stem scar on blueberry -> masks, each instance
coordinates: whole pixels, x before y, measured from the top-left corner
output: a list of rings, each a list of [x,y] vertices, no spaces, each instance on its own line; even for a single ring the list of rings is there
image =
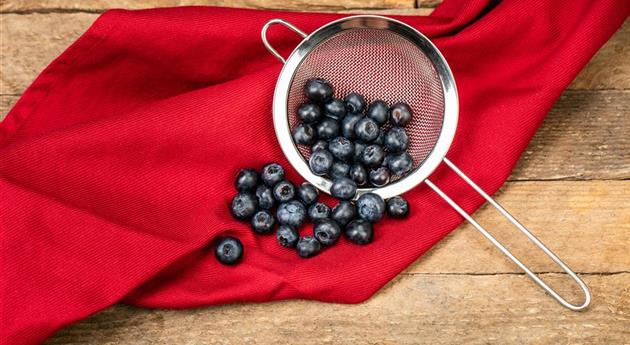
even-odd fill
[[[238,263],[242,260],[243,254],[243,247],[239,239],[235,237],[229,236],[222,238],[218,239],[215,248],[215,256],[219,262],[225,265],[234,265]]]

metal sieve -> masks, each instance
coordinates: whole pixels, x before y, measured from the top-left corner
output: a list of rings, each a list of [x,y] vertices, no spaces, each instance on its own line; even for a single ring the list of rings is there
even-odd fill
[[[276,85],[273,103],[273,120],[276,134],[282,150],[290,163],[300,175],[324,192],[329,193],[332,181],[324,177],[313,174],[308,165],[309,147],[296,144],[292,137],[292,128],[298,124],[297,108],[306,101],[303,88],[307,79],[315,77],[327,79],[335,87],[335,97],[342,98],[348,93],[353,91],[364,95],[368,103],[377,99],[383,100],[389,103],[402,102],[409,104],[413,111],[412,121],[405,128],[410,137],[409,153],[414,161],[413,169],[409,174],[381,188],[360,188],[357,197],[363,193],[374,192],[386,199],[403,193],[424,182],[447,202],[533,280],[562,305],[572,310],[582,310],[588,306],[591,298],[589,290],[582,280],[548,248],[450,161],[445,157],[456,131],[458,116],[458,98],[454,78],[446,61],[440,52],[430,40],[415,29],[399,21],[382,16],[362,15],[348,17],[326,24],[308,35],[291,24],[280,19],[272,19],[263,26],[261,34],[263,42],[267,49],[284,64]],[[439,188],[427,178],[443,162],[483,197],[569,275],[580,287],[584,293],[584,302],[579,305],[569,303],[535,274]],[[281,24],[304,38],[286,60],[269,44],[266,35],[268,28],[275,24]]]

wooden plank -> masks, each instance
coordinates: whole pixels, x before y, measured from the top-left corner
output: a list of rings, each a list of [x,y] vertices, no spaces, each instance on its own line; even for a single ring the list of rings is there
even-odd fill
[[[552,110],[523,154],[509,180],[558,180],[625,179],[630,178],[630,124],[627,120],[627,114],[630,114],[630,91],[593,91],[567,90]],[[19,96],[0,96],[0,119],[5,115]]]
[[[498,201],[525,225],[551,249],[576,271],[590,273],[610,273],[630,270],[630,256],[628,252],[630,243],[630,181],[553,182],[508,182],[496,196]],[[483,273],[492,274],[505,272],[516,273],[520,270],[507,259],[470,225],[466,223],[438,244],[429,252],[405,271],[412,273],[450,273],[454,274]],[[559,268],[531,244],[490,206],[486,204],[473,216],[519,258],[536,272],[562,272]],[[421,211],[413,215],[420,218]]]
[[[17,101],[20,97],[16,95],[0,95],[0,121],[2,121],[6,116],[8,112],[11,108]]]
[[[426,8],[433,8],[438,6],[442,1],[443,0],[417,0],[416,3],[416,7],[419,8],[425,7]]]
[[[298,10],[302,11],[319,10],[336,10],[360,8],[364,9],[375,8],[379,9],[390,8],[415,8],[415,0],[347,0],[343,1],[329,0],[138,0],[85,0],[81,1],[71,0],[6,0],[0,6],[0,13],[15,12],[50,11],[83,11],[98,12],[113,8],[138,9],[160,7],[187,6],[197,5],[206,6],[243,7],[252,8]],[[434,7],[441,1],[432,0],[418,2],[423,7]]]
[[[562,308],[521,275],[459,276],[427,275],[408,275],[395,280],[366,302],[356,305],[329,304],[306,301],[286,301],[262,304],[238,304],[176,311],[160,310],[147,310],[118,305],[60,331],[48,344],[301,344],[515,344],[627,344],[630,340],[630,290],[630,273],[602,276],[586,276],[585,280],[592,290],[594,298],[591,309],[583,313],[575,313]],[[546,275],[552,281],[558,280],[558,275]]]
[[[35,13],[27,15],[17,14],[0,14],[0,34],[2,38],[0,42],[0,94],[12,94],[21,93],[28,86],[41,70],[57,56],[82,33],[88,28],[98,15],[91,13],[52,13],[48,14]],[[572,85],[571,89],[630,89],[630,59],[626,59],[630,54],[630,22],[626,22],[622,30],[613,36],[610,41],[606,43]],[[398,14],[421,14],[430,11],[425,9],[373,11],[369,13]]]
[[[613,90],[607,91],[566,90],[552,109],[523,154],[509,180],[570,179],[630,179],[630,122],[627,117],[630,112],[630,90],[619,91]]]
[[[432,13],[434,8],[428,8],[425,7],[421,8],[415,8],[411,9],[407,8],[389,9],[351,9],[347,10],[331,11],[335,13],[352,14],[363,14],[386,15],[409,16],[426,16]]]

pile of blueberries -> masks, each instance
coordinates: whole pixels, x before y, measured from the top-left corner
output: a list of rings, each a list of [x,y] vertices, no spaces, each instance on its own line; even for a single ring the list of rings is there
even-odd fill
[[[300,106],[297,111],[300,122],[293,130],[294,143],[310,146],[311,152],[309,163],[310,169],[316,175],[325,176],[333,180],[342,177],[349,178],[359,187],[382,187],[388,184],[393,176],[400,177],[409,173],[413,166],[413,159],[407,151],[409,144],[409,138],[404,128],[412,120],[412,110],[406,103],[398,102],[389,107],[386,102],[377,99],[368,105],[363,96],[354,92],[347,94],[343,100],[333,97],[334,88],[327,80],[316,78],[307,80],[304,91],[308,101]]]
[[[409,214],[409,203],[399,196],[384,201],[380,196],[374,193],[367,193],[360,196],[354,204],[351,200],[356,196],[357,190],[356,184],[348,178],[339,178],[334,181],[330,194],[339,200],[332,209],[326,204],[319,201],[319,190],[307,181],[297,187],[285,178],[284,168],[277,163],[271,163],[264,166],[260,173],[251,168],[239,170],[235,183],[238,193],[232,198],[230,209],[236,219],[250,222],[252,230],[257,234],[271,234],[275,230],[277,242],[283,247],[295,248],[300,257],[311,257],[318,254],[322,248],[337,243],[342,233],[351,242],[362,245],[370,243],[373,238],[373,224],[381,220],[386,211],[390,217],[403,218]],[[217,259],[224,264],[234,264],[240,261],[243,254],[243,246],[236,237],[227,237],[218,242],[215,251]],[[299,229],[308,220],[314,223],[312,235],[300,236]]]
[[[236,179],[237,194],[232,200],[230,209],[235,218],[250,222],[253,231],[258,234],[269,234],[275,232],[278,243],[283,247],[295,248],[300,257],[311,257],[318,254],[322,248],[336,244],[343,233],[350,242],[362,245],[370,243],[373,238],[373,224],[381,220],[385,212],[392,218],[405,218],[409,213],[409,204],[400,195],[385,201],[376,193],[364,193],[353,203],[358,187],[382,187],[390,183],[392,176],[401,177],[409,173],[413,166],[413,160],[407,151],[409,144],[409,138],[404,128],[412,119],[412,111],[408,104],[400,102],[389,107],[386,102],[377,100],[367,105],[363,96],[354,92],[349,94],[342,100],[334,97],[334,87],[326,80],[319,78],[308,79],[304,89],[308,102],[301,105],[297,112],[300,122],[293,130],[293,139],[297,144],[311,146],[309,165],[315,175],[328,177],[333,182],[329,193],[339,201],[332,209],[326,204],[319,201],[319,192],[312,184],[305,182],[297,187],[285,178],[285,172],[282,166],[276,163],[267,164],[260,173],[251,168],[240,170]],[[228,237],[220,240],[214,250],[219,262],[230,265],[240,262],[243,254],[243,246],[236,237]],[[314,223],[312,235],[300,236],[299,229],[308,220]]]

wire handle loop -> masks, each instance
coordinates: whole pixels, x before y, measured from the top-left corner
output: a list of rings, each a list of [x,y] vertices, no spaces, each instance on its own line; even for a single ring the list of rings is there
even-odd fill
[[[284,64],[286,61],[278,52],[275,48],[272,47],[267,38],[267,32],[270,27],[275,24],[279,24],[284,26],[290,29],[299,35],[304,38],[308,35],[302,31],[292,24],[288,22],[278,18],[269,20],[262,28],[261,31],[261,38],[264,44],[268,51]]]
[[[591,301],[591,295],[587,286],[565,263],[497,202],[486,193],[456,166],[444,156],[443,160],[457,175],[467,183],[489,203],[506,218],[532,242],[539,248],[571,277],[578,285],[584,293],[584,300],[582,304],[578,305],[572,304],[568,302],[517,258],[504,246],[484,228],[478,223],[456,203],[439,188],[429,180],[425,178],[425,183],[441,197],[463,217],[470,223],[497,248],[521,269],[535,282],[563,306],[574,311],[580,311],[586,309],[589,305]]]

